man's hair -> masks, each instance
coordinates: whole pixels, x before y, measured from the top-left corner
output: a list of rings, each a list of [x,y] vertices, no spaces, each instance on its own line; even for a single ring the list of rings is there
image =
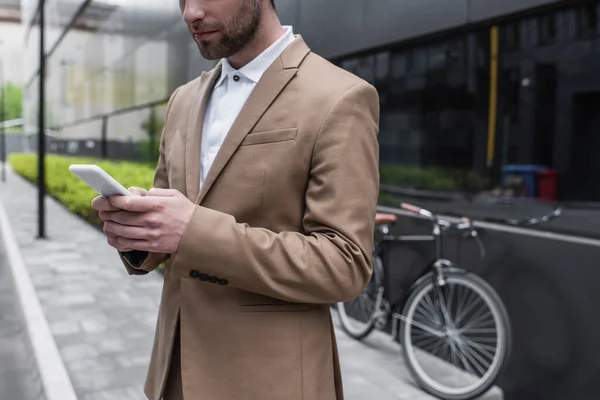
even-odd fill
[[[274,10],[275,8],[275,0],[271,0],[271,3]]]

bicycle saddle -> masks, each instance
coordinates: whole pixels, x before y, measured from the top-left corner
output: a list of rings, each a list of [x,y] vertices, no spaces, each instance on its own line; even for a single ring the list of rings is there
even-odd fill
[[[394,214],[382,213],[376,213],[375,220],[376,225],[380,225],[383,224],[388,223],[392,224],[396,222],[398,217]]]

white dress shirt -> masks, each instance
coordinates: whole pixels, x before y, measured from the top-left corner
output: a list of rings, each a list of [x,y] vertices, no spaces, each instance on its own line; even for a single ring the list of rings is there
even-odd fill
[[[221,74],[214,87],[209,100],[204,118],[201,145],[201,160],[200,183],[201,187],[216,156],[226,136],[234,122],[259,80],[270,65],[275,61],[294,39],[292,26],[284,26],[285,32],[278,40],[253,60],[238,70],[234,69],[226,59],[221,59],[222,67]]]

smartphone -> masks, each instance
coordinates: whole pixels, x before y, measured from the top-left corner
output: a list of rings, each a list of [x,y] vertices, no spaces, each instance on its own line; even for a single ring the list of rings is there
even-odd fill
[[[124,195],[128,196],[133,194],[126,189],[110,175],[99,166],[92,164],[71,164],[68,169],[82,180],[98,193],[103,196],[106,197],[117,195]]]

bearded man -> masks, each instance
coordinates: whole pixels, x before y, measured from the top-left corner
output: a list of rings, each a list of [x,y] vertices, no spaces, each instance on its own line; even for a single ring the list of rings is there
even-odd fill
[[[146,397],[153,400],[328,400],[344,398],[334,328],[328,304],[354,299],[367,285],[373,272],[370,258],[373,247],[374,218],[379,190],[378,145],[379,99],[375,87],[313,53],[291,26],[281,26],[272,0],[179,0],[183,18],[203,57],[219,61],[214,68],[175,90],[169,99],[153,189],[130,188],[134,196],[97,197],[92,204],[103,220],[107,241],[118,251],[129,274],[144,276],[165,262],[163,290],[152,355],[145,386]]]

